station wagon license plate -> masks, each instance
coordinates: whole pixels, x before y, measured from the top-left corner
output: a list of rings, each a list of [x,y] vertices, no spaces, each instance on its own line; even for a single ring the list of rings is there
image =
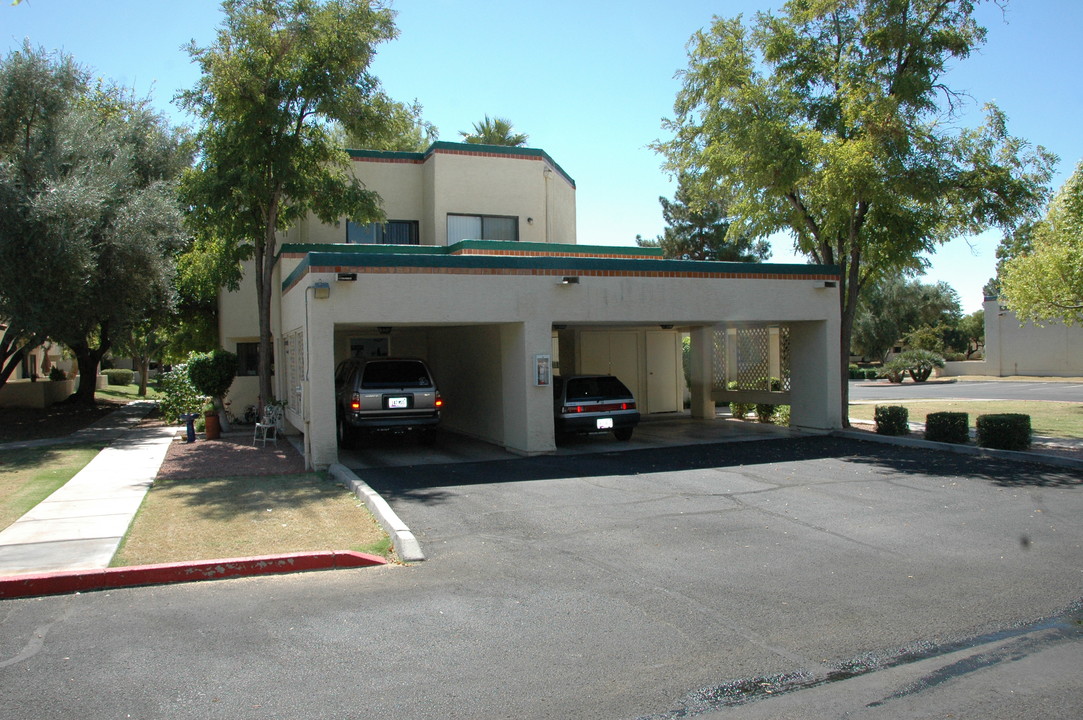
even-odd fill
[[[600,430],[608,429],[612,429],[614,425],[614,422],[612,418],[598,418],[596,427]]]
[[[387,407],[390,409],[404,409],[409,407],[408,401],[408,397],[389,397],[387,400]]]

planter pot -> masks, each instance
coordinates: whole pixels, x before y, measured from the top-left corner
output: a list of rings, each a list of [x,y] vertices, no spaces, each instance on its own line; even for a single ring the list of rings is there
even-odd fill
[[[205,436],[207,440],[219,439],[221,435],[221,427],[219,418],[217,413],[206,413],[204,417],[205,419]]]

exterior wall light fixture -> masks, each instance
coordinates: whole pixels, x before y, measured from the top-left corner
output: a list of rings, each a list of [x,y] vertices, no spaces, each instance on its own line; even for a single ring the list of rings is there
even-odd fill
[[[330,295],[330,285],[326,282],[316,282],[311,286],[314,292],[314,299],[327,299]]]

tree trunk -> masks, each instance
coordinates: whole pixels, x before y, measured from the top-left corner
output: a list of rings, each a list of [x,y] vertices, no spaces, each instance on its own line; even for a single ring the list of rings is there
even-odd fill
[[[264,407],[275,400],[271,373],[273,357],[271,318],[271,304],[273,293],[273,273],[275,262],[275,216],[277,205],[273,205],[269,213],[262,245],[256,248],[255,259],[256,283],[257,287],[259,330],[260,334],[258,363],[259,385],[258,417],[262,417]]]
[[[108,347],[91,348],[85,341],[74,345],[69,346],[75,355],[79,372],[79,386],[75,393],[71,396],[70,401],[75,403],[91,405],[95,403],[96,379],[98,369],[101,359],[107,351]]]
[[[138,396],[145,397],[147,393],[148,379],[149,358],[146,352],[141,352],[137,359],[137,366],[140,373],[140,381],[139,385]]]

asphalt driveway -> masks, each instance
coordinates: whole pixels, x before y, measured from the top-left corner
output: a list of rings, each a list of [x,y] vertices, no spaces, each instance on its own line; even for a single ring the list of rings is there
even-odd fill
[[[420,540],[429,560],[414,566],[116,591],[0,604],[0,714],[12,717],[152,717],[643,718],[716,708],[732,687],[759,688],[782,677],[808,681],[889,663],[906,652],[920,653],[1061,611],[1083,596],[1083,478],[1072,472],[831,438],[799,438],[364,470],[362,477],[385,495]],[[1066,689],[1083,708],[1083,686]]]

